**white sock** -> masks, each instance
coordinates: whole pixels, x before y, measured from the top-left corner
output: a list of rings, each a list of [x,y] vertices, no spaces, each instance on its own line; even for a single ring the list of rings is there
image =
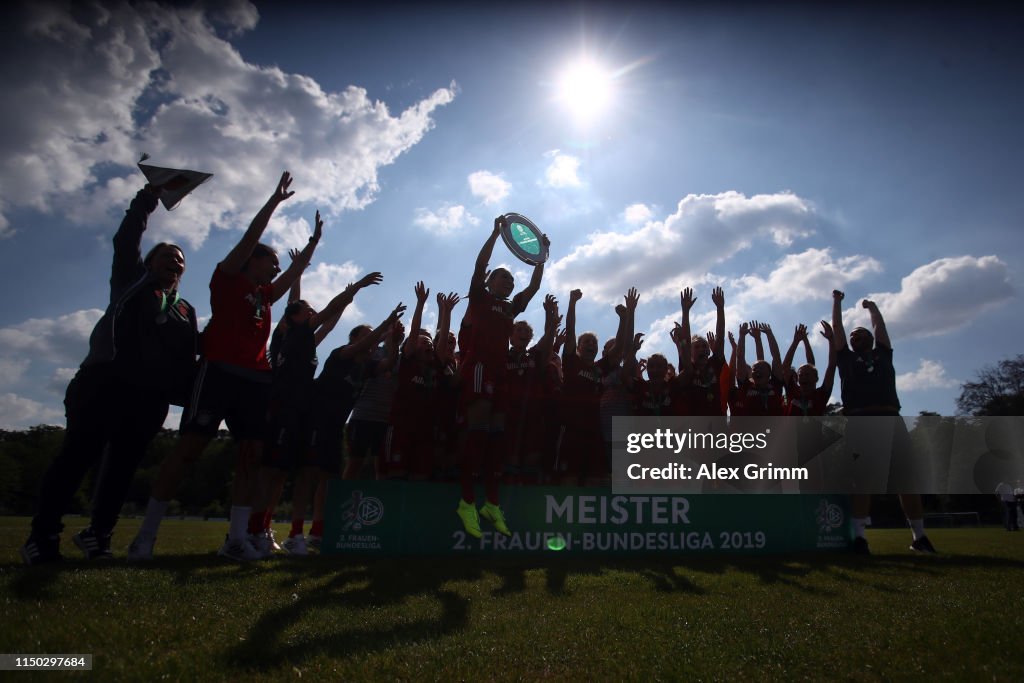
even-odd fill
[[[869,517],[856,518],[856,516],[853,520],[855,536],[859,538],[865,538],[865,528],[870,521]]]
[[[925,536],[925,533],[923,519],[918,519],[914,520],[908,520],[912,530],[913,538],[915,541]]]
[[[169,501],[159,501],[151,497],[148,502],[144,518],[138,534],[152,537],[156,537],[159,530],[160,525],[168,507]]]
[[[228,536],[230,540],[241,540],[247,538],[248,523],[252,508],[248,506],[231,506],[230,513],[229,532]]]

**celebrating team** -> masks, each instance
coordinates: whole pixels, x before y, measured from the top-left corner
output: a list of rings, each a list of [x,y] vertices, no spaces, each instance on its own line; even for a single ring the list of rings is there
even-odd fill
[[[514,279],[508,269],[487,267],[505,219],[498,217],[476,260],[457,340],[450,328],[458,294],[437,294],[437,330],[433,336],[421,326],[430,291],[423,281],[414,286],[415,306],[406,340],[400,302],[378,326],[359,325],[350,332],[347,343],[331,351],[318,378],[316,349],[360,290],[381,283],[381,273],[371,273],[338,294],[319,312],[299,297],[299,281],[320,240],[323,224],[317,213],[313,235],[283,273],[275,250],[259,242],[276,208],[294,194],[287,171],[238,243],[217,266],[210,282],[212,316],[200,339],[194,310],[178,293],[185,262],[182,248],[161,242],[143,260],[140,241],[161,193],[175,188],[146,186],[132,203],[114,239],[110,304],[91,336],[89,353],[66,392],[67,430],[64,446],[45,476],[35,519],[21,555],[29,565],[60,560],[61,518],[87,471],[109,453],[98,482],[90,525],[72,538],[89,559],[111,557],[111,537],[135,469],[173,404],[185,407],[176,450],[162,462],[140,530],[127,551],[130,560],[151,559],[162,520],[179,484],[224,421],[238,445],[228,533],[218,554],[242,562],[268,556],[278,546],[269,525],[289,471],[295,471],[292,527],[283,549],[300,556],[323,535],[323,495],[328,477],[360,478],[369,460],[377,477],[460,482],[461,495],[455,510],[469,536],[481,537],[481,518],[502,534],[511,534],[500,505],[499,483],[606,484],[610,475],[610,417],[616,415],[690,415],[721,421],[726,416],[823,416],[838,367],[847,415],[898,415],[891,345],[878,306],[864,300],[874,331],[857,327],[846,341],[840,309],[843,294],[835,291],[831,324],[822,321],[822,334],[829,342],[829,361],[820,386],[806,327],[799,325],[784,360],[771,327],[757,321],[740,324],[738,340],[728,333],[733,358],[725,360],[725,293],[718,287],[710,294],[718,315],[713,333],[691,335],[689,315],[696,299],[690,288],[680,293],[682,318],[671,334],[678,352],[676,371],[660,353],[638,360],[643,337],[633,329],[639,294],[630,288],[619,307],[617,334],[601,347],[594,332],[577,333],[579,290],[570,291],[563,332],[556,297],[544,297],[544,332],[535,346],[530,324],[516,320],[540,289],[544,264],[535,265],[528,286],[513,297]],[[934,552],[923,530],[919,495],[900,497],[914,534],[914,550]],[[854,497],[856,550],[868,552],[864,534],[870,499]],[[290,292],[288,304],[271,341],[271,306]],[[303,536],[306,508],[312,502],[314,520],[309,536]],[[794,371],[790,366],[800,344],[808,361]],[[755,342],[757,361],[746,364],[747,337]],[[477,508],[475,478],[483,478],[484,504]],[[765,361],[761,339],[767,342],[772,359]]]

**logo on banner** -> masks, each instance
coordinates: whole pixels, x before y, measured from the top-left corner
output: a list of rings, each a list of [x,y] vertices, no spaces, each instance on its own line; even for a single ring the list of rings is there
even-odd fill
[[[365,526],[371,526],[380,522],[384,514],[384,505],[379,498],[371,496],[364,497],[361,491],[353,491],[351,498],[342,506],[343,518],[343,531],[359,531]]]
[[[842,530],[846,521],[843,509],[840,505],[830,502],[826,499],[821,499],[815,513],[818,530],[817,548],[837,548],[847,546],[849,542]]]

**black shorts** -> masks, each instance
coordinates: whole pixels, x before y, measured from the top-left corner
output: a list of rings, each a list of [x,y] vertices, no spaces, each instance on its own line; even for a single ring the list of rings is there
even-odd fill
[[[184,434],[193,433],[215,436],[222,420],[226,422],[232,437],[238,440],[263,440],[266,434],[266,421],[271,387],[267,373],[267,382],[261,382],[230,372],[215,364],[205,361],[200,364],[189,405],[182,416],[180,431]]]
[[[312,416],[308,410],[298,409],[289,404],[279,404],[275,406],[272,402],[263,457],[264,464],[271,467],[287,470],[311,464],[314,456],[311,448],[313,432]]]
[[[348,423],[348,437],[349,457],[362,458],[370,457],[375,458],[383,454],[385,441],[389,426],[387,422],[363,420],[353,420]]]

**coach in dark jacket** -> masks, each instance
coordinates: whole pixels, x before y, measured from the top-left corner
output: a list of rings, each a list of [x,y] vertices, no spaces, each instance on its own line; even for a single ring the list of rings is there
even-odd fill
[[[97,484],[90,526],[75,535],[73,540],[89,559],[110,557],[110,539],[134,473],[149,444],[164,423],[170,404],[184,405],[192,382],[197,348],[197,323],[194,308],[179,295],[179,284],[186,265],[181,247],[167,243],[156,244],[143,260],[140,245],[150,215],[157,205],[160,189],[147,186],[134,198],[113,240],[114,247],[109,304],[90,336],[88,355],[67,388],[65,400],[67,427],[63,448],[44,477],[31,534],[20,553],[28,565],[60,560],[59,535],[63,528],[61,518],[87,472],[107,454]]]

